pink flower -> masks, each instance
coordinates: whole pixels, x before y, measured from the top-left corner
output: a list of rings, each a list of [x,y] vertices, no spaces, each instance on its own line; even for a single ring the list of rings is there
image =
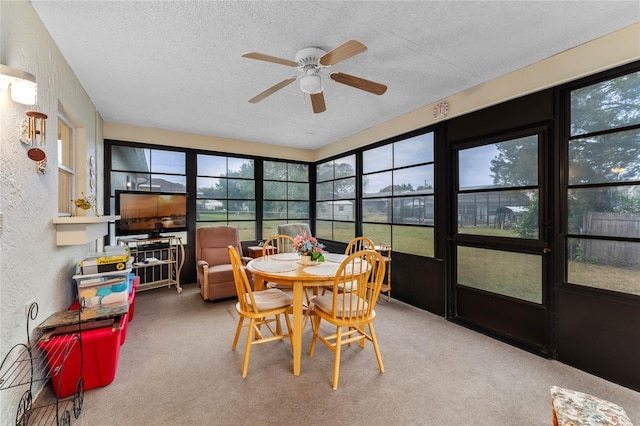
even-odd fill
[[[307,237],[306,231],[301,235],[297,235],[294,239],[294,247],[297,252],[302,255],[311,255],[315,254],[316,259],[321,254],[324,247],[324,245],[319,243],[315,237],[311,236]]]

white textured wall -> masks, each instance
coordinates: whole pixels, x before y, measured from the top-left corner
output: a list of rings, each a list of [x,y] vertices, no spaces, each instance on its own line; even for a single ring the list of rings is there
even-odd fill
[[[23,308],[28,301],[35,300],[39,305],[39,314],[32,326],[36,326],[54,312],[66,309],[74,299],[73,275],[77,264],[88,252],[95,250],[95,243],[79,246],[56,247],[55,228],[51,220],[57,216],[57,116],[60,104],[85,136],[80,142],[81,151],[76,159],[77,191],[86,191],[87,158],[97,153],[98,173],[102,173],[102,142],[96,143],[96,136],[102,137],[101,121],[94,106],[27,0],[0,1],[0,63],[36,75],[38,86],[38,104],[30,107],[12,102],[8,93],[0,92],[0,211],[2,215],[2,227],[0,238],[0,358],[4,356],[15,343],[26,343],[26,321]],[[48,158],[48,172],[43,175],[35,173],[35,163],[26,156],[27,148],[19,142],[18,124],[29,108],[48,114],[46,144],[43,148]],[[0,425],[13,423],[16,415],[16,397],[27,389],[18,388],[0,391]]]

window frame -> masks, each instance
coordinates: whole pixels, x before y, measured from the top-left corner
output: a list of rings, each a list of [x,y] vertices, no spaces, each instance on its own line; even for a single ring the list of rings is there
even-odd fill
[[[60,134],[60,123],[69,129],[69,140],[66,144],[58,138],[57,141],[57,149],[58,159],[57,163],[58,183],[58,216],[62,217],[73,215],[73,200],[77,198],[75,193],[76,187],[75,179],[76,177],[75,169],[76,155],[75,151],[76,147],[76,128],[66,116],[62,112],[58,112],[58,137]],[[61,183],[60,175],[62,174],[68,177],[69,184],[64,194],[60,192],[65,188]],[[70,165],[65,165],[60,160],[68,156]],[[61,203],[63,203],[64,208],[61,208]],[[69,201],[63,202],[64,198]]]
[[[318,238],[344,243],[348,243],[352,239],[358,235],[357,228],[360,216],[360,205],[359,207],[361,172],[361,153],[347,152],[339,156],[316,163],[314,168],[315,174],[315,196],[314,200],[315,216],[315,233]],[[350,201],[352,205],[352,213],[345,219],[335,219],[336,206],[343,206]],[[345,183],[349,184],[353,179],[353,193],[346,197],[340,197],[336,191],[336,183]],[[346,175],[342,173],[338,175],[335,162],[352,158],[354,159],[340,164],[352,163],[354,173]],[[320,186],[325,186],[330,183],[332,188],[329,196],[318,197]],[[320,218],[321,205],[328,206],[330,213],[330,218]],[[331,162],[331,176],[325,179],[321,174]],[[330,228],[330,238],[327,237],[327,232]]]
[[[274,223],[276,220],[279,223],[306,222],[311,220],[311,168],[309,164],[303,162],[269,159],[262,159],[262,193],[260,221],[261,223],[261,235],[264,240],[272,235],[265,234],[266,229],[270,229],[274,232],[272,227],[265,225]],[[286,198],[269,198],[265,197],[267,184],[277,182],[286,184]],[[266,205],[271,202],[287,204],[284,212],[286,216],[275,219],[265,218]],[[284,165],[286,170],[286,179],[280,179],[276,177],[266,176],[267,170],[266,163],[271,163]],[[307,198],[290,197],[291,184],[306,184],[307,188]],[[301,180],[292,177],[291,169],[292,165],[300,165],[306,167],[306,180]],[[307,203],[307,211],[306,215],[300,214],[301,215],[290,214],[291,203]]]
[[[196,213],[195,224],[196,228],[204,226],[227,225],[238,226],[241,240],[254,239],[257,232],[259,212],[257,198],[258,173],[256,165],[258,159],[247,156],[237,156],[214,152],[199,152],[195,154],[196,169],[194,174],[195,178],[195,193]],[[225,184],[225,196],[201,196],[198,187],[198,182],[200,178],[207,179],[217,179],[224,180]],[[206,202],[209,201],[221,201],[225,207],[224,209],[224,219],[201,219],[200,215],[204,212],[199,208],[201,202]],[[208,174],[204,171],[199,170],[199,163],[198,159],[202,157],[216,157],[225,159],[225,172],[218,174]],[[229,193],[229,181],[238,182],[252,182],[253,186],[253,196],[248,198],[242,198]],[[234,175],[235,169],[230,169],[230,160],[234,162],[239,161],[251,161],[253,170],[253,178]],[[253,203],[253,213],[250,218],[243,218],[240,214],[240,210],[237,210],[238,217],[231,217],[229,208],[230,204],[240,204],[243,203]],[[246,238],[251,234],[253,238]]]
[[[362,159],[362,166],[360,176],[361,182],[358,188],[359,192],[360,222],[363,231],[376,229],[379,231],[367,232],[365,234],[375,233],[379,235],[386,233],[387,237],[375,242],[390,244],[394,251],[435,259],[437,251],[436,225],[437,217],[436,194],[437,190],[436,177],[436,150],[435,142],[437,137],[435,128],[427,128],[417,132],[412,132],[382,143],[367,147],[359,152]],[[404,194],[397,193],[395,189],[396,174],[420,167],[430,167],[432,172],[430,179],[431,187]],[[430,159],[428,155],[426,160],[407,163],[406,161],[396,165],[396,149],[402,148],[402,143],[413,140],[417,141],[426,136],[431,138]],[[428,204],[427,200],[431,199],[432,210],[429,219],[427,214],[417,223],[396,220],[395,211],[406,205],[414,205],[419,198],[424,210]],[[370,194],[364,196],[364,181],[369,176],[380,175],[386,173],[390,174],[392,190],[388,193],[378,196]],[[387,147],[391,147],[391,161],[385,167],[377,169],[366,167],[365,158],[366,153],[373,150]],[[387,214],[389,218],[385,221],[365,220],[365,204],[387,201],[393,206]],[[423,242],[429,241],[427,244],[414,243],[404,244],[401,236],[408,232]],[[364,168],[369,169],[365,174]]]
[[[640,131],[640,123],[615,127],[608,127],[587,132],[572,132],[572,93],[589,87],[608,82],[627,75],[640,73],[637,67],[624,67],[615,73],[608,73],[597,78],[589,77],[567,84],[561,88],[561,97],[565,106],[564,122],[562,128],[562,137],[561,154],[567,170],[563,177],[561,185],[561,207],[560,222],[562,230],[562,247],[563,251],[561,281],[562,285],[593,288],[603,291],[610,291],[625,295],[640,296],[640,288],[629,291],[625,285],[601,285],[603,283],[585,282],[595,276],[595,272],[587,275],[582,273],[584,278],[572,279],[571,275],[579,278],[579,273],[572,273],[578,265],[572,259],[577,253],[576,245],[585,242],[589,244],[632,244],[636,247],[640,246],[640,237],[634,237],[618,235],[599,235],[577,232],[571,227],[571,222],[569,195],[573,191],[608,190],[617,187],[631,187],[640,185],[640,178],[619,181],[571,182],[570,171],[572,163],[571,154],[571,142],[583,139],[604,137],[630,131]],[[603,266],[612,266],[607,263]],[[607,212],[595,212],[605,214]],[[586,281],[577,282],[581,279]]]

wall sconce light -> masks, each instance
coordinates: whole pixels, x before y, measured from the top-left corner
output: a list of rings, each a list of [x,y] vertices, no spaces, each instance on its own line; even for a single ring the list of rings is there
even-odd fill
[[[11,100],[26,105],[32,105],[36,104],[37,94],[37,90],[36,77],[23,71],[0,64],[0,91],[6,91],[10,89]]]

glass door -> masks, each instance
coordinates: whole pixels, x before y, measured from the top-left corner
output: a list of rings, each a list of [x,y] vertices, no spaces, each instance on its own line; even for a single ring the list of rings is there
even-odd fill
[[[545,302],[547,283],[550,223],[547,215],[546,154],[546,128],[535,128],[528,131],[489,140],[468,142],[453,148],[457,166],[453,199],[457,216],[454,221],[452,258],[453,262],[452,316],[475,327],[486,329],[540,351],[547,351],[546,315]]]

